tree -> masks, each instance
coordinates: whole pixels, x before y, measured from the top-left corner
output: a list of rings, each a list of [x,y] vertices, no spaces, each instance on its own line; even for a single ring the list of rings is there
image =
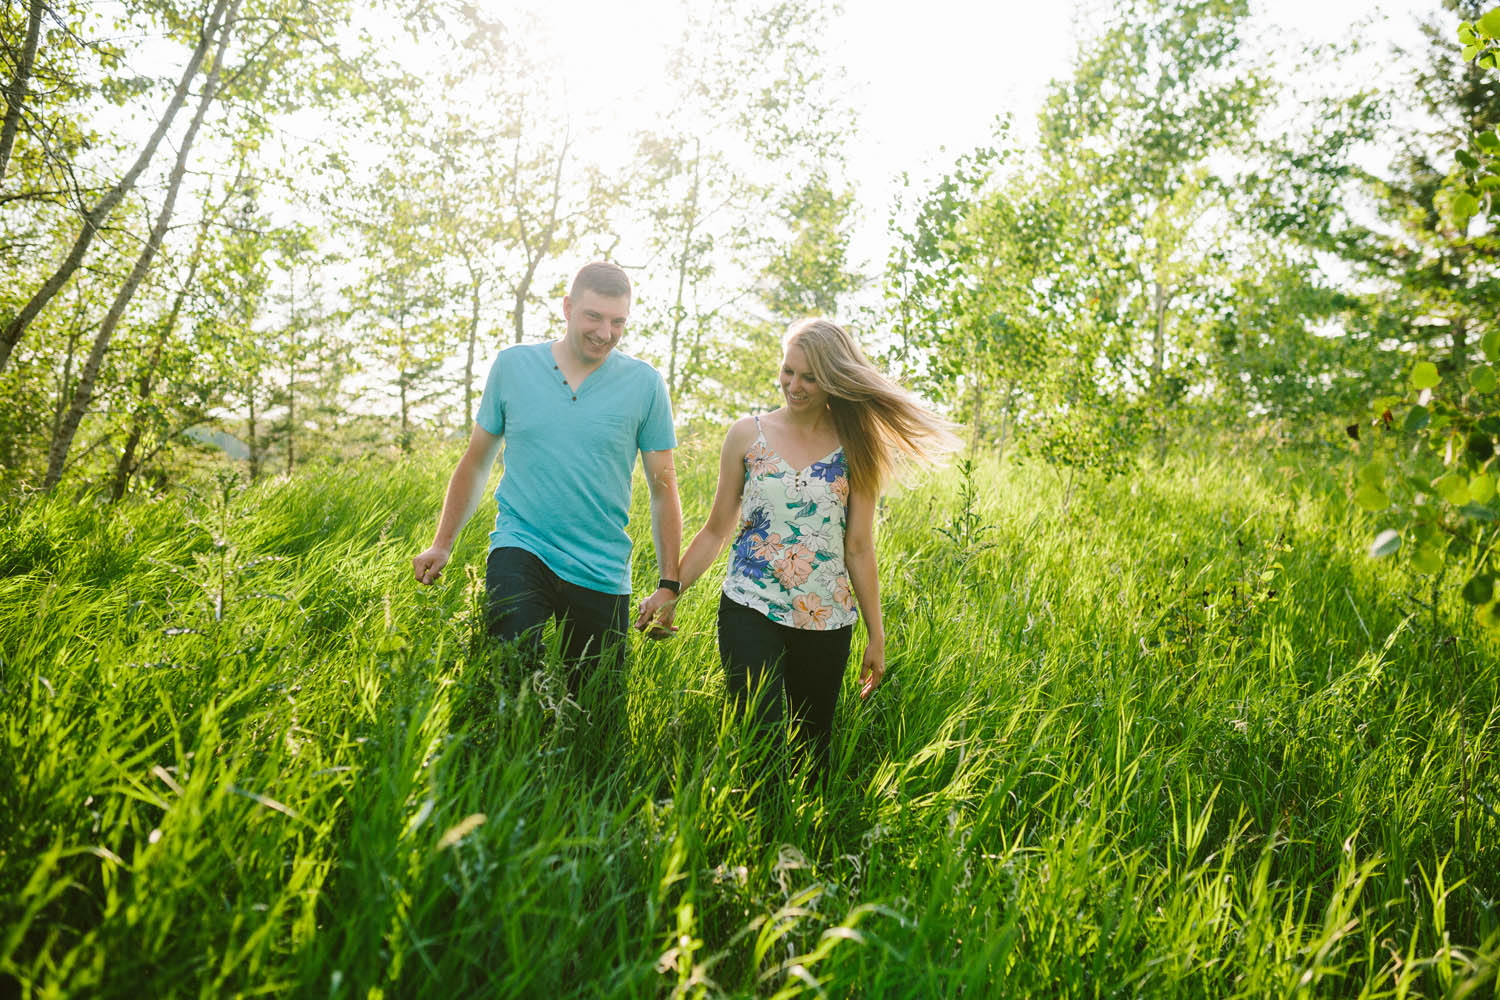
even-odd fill
[[[81,264],[95,236],[149,164],[187,98],[190,85],[215,41],[221,35],[232,0],[216,0],[212,9],[198,25],[197,41],[167,106],[160,116],[152,133],[129,168],[83,216],[79,232],[65,258],[0,332],[0,373],[4,370],[16,345],[38,314],[66,283]]]
[[[154,260],[169,227],[194,142],[209,106],[214,100],[233,24],[242,0],[231,0],[227,9],[215,8],[221,19],[215,25],[218,37],[215,53],[194,114],[178,146],[177,156],[168,180],[167,192],[150,234],[125,282],[118,291],[96,334],[68,411],[53,438],[43,488],[51,490],[60,478],[79,424],[93,396],[94,384],[110,340],[139,284]]]
[[[171,372],[169,349],[176,335],[185,305],[203,260],[212,228],[237,192],[243,179],[242,175],[229,184],[218,202],[212,202],[213,190],[206,196],[186,268],[166,313],[150,325],[149,341],[142,355],[143,361],[130,379],[132,390],[124,438],[116,460],[110,486],[110,496],[117,501],[122,499],[139,470],[185,426],[172,427],[157,397],[164,374]],[[142,449],[153,430],[156,438],[153,450],[143,454]],[[202,410],[193,409],[193,419],[201,416]]]
[[[764,271],[770,285],[761,297],[776,318],[785,325],[801,317],[810,315],[837,316],[840,297],[858,289],[862,278],[849,267],[848,252],[852,232],[851,214],[855,201],[852,189],[837,190],[827,169],[817,168],[803,185],[787,192],[781,200],[779,220],[792,236],[773,254]]]
[[[31,0],[27,7],[27,26],[24,40],[14,60],[14,72],[4,89],[5,107],[3,122],[0,126],[0,183],[3,183],[20,124],[22,109],[27,100],[44,7],[43,0]]]
[[[1196,365],[1211,312],[1214,285],[1222,276],[1227,255],[1220,236],[1230,218],[1225,194],[1232,182],[1214,167],[1248,141],[1272,92],[1265,78],[1242,59],[1240,30],[1249,10],[1247,0],[1135,0],[1113,6],[1098,34],[1081,46],[1073,77],[1054,86],[1040,120],[1042,154],[1052,173],[1073,185],[1076,214],[1086,219],[1099,279],[1110,284],[1099,292],[1107,321],[1104,359],[1123,386],[1147,394],[1159,421],[1197,379]]]
[[[689,4],[687,26],[670,62],[675,92],[655,124],[638,138],[639,173],[632,181],[648,231],[645,270],[671,291],[665,301],[641,301],[642,327],[664,345],[668,386],[675,396],[713,390],[724,382],[704,361],[723,354],[711,342],[741,329],[754,317],[744,315],[757,297],[785,307],[812,288],[833,282],[823,298],[835,298],[844,283],[852,284],[837,242],[823,247],[829,269],[820,276],[808,271],[812,248],[794,249],[798,240],[839,234],[849,200],[838,188],[838,142],[851,124],[836,111],[826,89],[828,62],[822,47],[827,11],[809,0],[783,0],[771,3]],[[778,205],[779,226],[768,226],[765,205]]]
[[[1439,640],[1439,602],[1456,576],[1462,599],[1474,608],[1475,619],[1488,630],[1500,630],[1500,588],[1494,553],[1500,540],[1500,505],[1496,505],[1496,441],[1500,434],[1500,375],[1500,328],[1490,316],[1478,343],[1482,358],[1456,370],[1452,340],[1436,361],[1424,359],[1413,362],[1402,394],[1374,398],[1371,417],[1349,428],[1356,440],[1367,425],[1368,455],[1355,477],[1354,502],[1396,526],[1383,529],[1370,545],[1370,553],[1378,558],[1402,551],[1412,569],[1430,578],[1431,633],[1434,644]],[[1475,18],[1459,22],[1450,58],[1461,54],[1464,62],[1493,73],[1500,58],[1500,7],[1480,15],[1477,6],[1463,10]],[[1487,192],[1500,185],[1480,186],[1484,178],[1497,176],[1488,165],[1469,152],[1450,181],[1445,200],[1468,194],[1470,185]],[[1480,120],[1469,141],[1481,150],[1500,153],[1500,133],[1494,119]],[[1466,229],[1485,207],[1477,198],[1458,212]]]

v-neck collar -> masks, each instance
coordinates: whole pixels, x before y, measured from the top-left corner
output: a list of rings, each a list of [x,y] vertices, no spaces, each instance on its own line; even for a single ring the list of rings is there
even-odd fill
[[[771,446],[764,433],[763,427],[758,416],[756,416],[756,423],[758,435],[761,442],[771,454],[775,455],[778,460],[796,475],[803,475],[810,472],[813,466],[827,463],[842,451],[842,443],[820,459],[812,461],[800,469],[792,465],[788,459],[776,448]]]
[[[596,377],[616,359],[614,349],[596,366],[586,372],[576,385],[570,382],[562,369],[556,354],[558,342],[554,341],[548,344],[547,355],[564,389],[574,401],[578,399],[585,386],[593,384]]]

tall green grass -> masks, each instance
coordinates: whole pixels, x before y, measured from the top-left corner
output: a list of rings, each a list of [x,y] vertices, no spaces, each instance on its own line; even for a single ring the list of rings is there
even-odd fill
[[[712,583],[685,597],[675,641],[634,644],[628,673],[597,678],[574,705],[554,661],[531,665],[478,639],[486,514],[475,517],[442,584],[427,591],[410,582],[409,558],[427,543],[452,454],[403,465],[347,465],[247,489],[209,481],[195,494],[108,507],[58,498],[11,502],[0,529],[0,968],[30,996],[316,995],[321,996],[1489,996],[1500,955],[1500,658],[1457,607],[1414,604],[1429,588],[1361,555],[1367,527],[1330,477],[1271,459],[1179,458],[1071,495],[1041,466],[983,463],[967,481],[957,468],[885,500],[879,540],[891,661],[886,685],[862,705],[847,677],[828,788],[795,782],[725,714],[713,633]],[[690,525],[705,513],[715,467],[712,444],[688,444],[679,458]],[[648,544],[634,566],[642,586],[655,576]],[[631,530],[647,538],[643,488]]]

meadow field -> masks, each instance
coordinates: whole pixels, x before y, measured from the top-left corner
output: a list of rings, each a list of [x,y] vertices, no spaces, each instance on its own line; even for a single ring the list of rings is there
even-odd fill
[[[12,498],[0,511],[0,973],[24,997],[256,996],[1491,997],[1500,949],[1500,654],[1450,595],[1431,608],[1431,582],[1365,555],[1374,524],[1348,502],[1338,454],[1260,453],[1248,448],[1151,462],[1123,478],[1066,489],[1057,472],[1017,459],[951,468],[885,499],[878,536],[891,659],[887,683],[862,705],[849,669],[827,791],[786,779],[725,715],[714,641],[715,572],[683,599],[676,640],[633,643],[630,667],[566,701],[555,661],[538,668],[476,640],[488,507],[471,522],[443,583],[424,591],[410,580],[410,558],[428,543],[453,453],[330,465],[251,488],[209,479],[182,496],[109,505],[67,496]],[[691,440],[678,455],[690,534],[711,499],[714,446]],[[655,580],[649,545],[637,545],[637,583]],[[648,537],[643,488],[638,482],[633,532]]]

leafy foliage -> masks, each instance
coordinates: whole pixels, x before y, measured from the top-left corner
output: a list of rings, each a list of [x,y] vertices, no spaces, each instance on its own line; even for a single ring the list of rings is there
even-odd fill
[[[1492,312],[1479,321],[1480,357],[1471,361],[1456,348],[1445,360],[1446,376],[1432,360],[1416,360],[1410,368],[1403,397],[1379,397],[1373,402],[1372,437],[1393,439],[1388,458],[1384,448],[1370,456],[1357,473],[1353,495],[1359,506],[1394,521],[1397,527],[1384,529],[1370,546],[1371,555],[1384,556],[1401,551],[1414,571],[1432,577],[1433,607],[1439,591],[1457,588],[1482,625],[1500,630],[1500,607],[1494,552],[1500,537],[1500,503],[1496,503],[1496,440],[1500,433],[1495,364],[1500,362],[1500,331]],[[1493,46],[1500,35],[1499,9],[1457,29],[1466,59],[1494,65]],[[1479,205],[1456,200],[1466,197],[1472,174],[1455,178],[1449,205],[1466,228]],[[1361,425],[1355,424],[1350,432],[1357,437]]]

